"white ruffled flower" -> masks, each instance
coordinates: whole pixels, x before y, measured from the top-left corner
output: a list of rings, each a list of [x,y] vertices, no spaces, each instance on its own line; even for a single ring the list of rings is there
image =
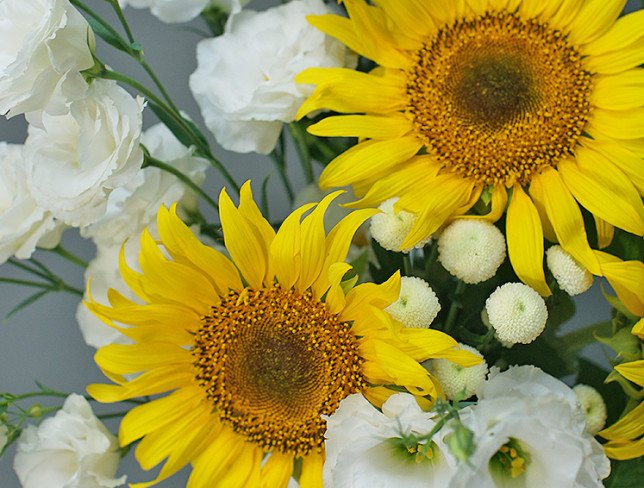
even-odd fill
[[[468,284],[475,284],[487,280],[495,275],[497,270],[504,260],[506,255],[506,244],[502,233],[496,226],[484,220],[464,219],[458,219],[445,228],[438,239],[439,261],[448,272]]]
[[[30,125],[24,153],[30,190],[39,205],[49,210],[55,217],[72,226],[84,226],[95,222],[105,213],[107,196],[113,189],[126,184],[136,175],[142,163],[143,154],[139,146],[142,118],[143,98],[134,99],[113,81],[96,79],[87,89],[83,96],[71,102],[67,113],[62,115],[42,114],[42,127]]]
[[[587,431],[592,435],[596,435],[604,427],[607,416],[607,409],[603,398],[597,390],[590,386],[582,384],[578,384],[572,388],[581,406],[582,411],[585,415]]]
[[[416,220],[416,216],[412,213],[402,210],[396,211],[394,207],[399,198],[395,197],[384,201],[380,204],[378,208],[381,212],[371,217],[370,222],[370,231],[371,235],[378,243],[383,248],[391,251],[408,253],[412,249],[401,249],[401,245],[413,226]],[[418,243],[414,248],[422,248],[429,240],[429,238]]]
[[[580,294],[588,290],[592,286],[593,280],[593,276],[588,270],[583,267],[567,252],[560,245],[552,245],[546,252],[546,262],[548,267],[557,281],[560,288],[570,295],[573,296]]]
[[[201,41],[197,47],[198,68],[190,77],[190,88],[200,108],[206,124],[222,147],[238,152],[270,153],[275,146],[283,124],[293,121],[298,108],[312,91],[312,86],[294,83],[294,76],[308,67],[342,67],[348,65],[350,57],[342,43],[325,35],[307,22],[306,15],[325,14],[332,12],[321,0],[294,0],[288,3],[260,12],[245,10],[231,17],[222,36]]]
[[[326,459],[323,470],[324,486],[328,488],[338,487],[371,488],[402,486],[413,488],[445,488],[457,462],[446,448],[440,432],[434,436],[427,455],[418,452],[419,445],[406,445],[401,437],[410,435],[423,436],[430,432],[436,424],[431,413],[423,412],[412,395],[401,393],[392,396],[382,405],[382,414],[360,394],[353,394],[344,399],[334,414],[327,418],[327,428],[325,444]]]
[[[610,463],[601,446],[585,429],[585,423],[572,390],[558,380],[532,366],[512,367],[506,372],[494,375],[484,384],[478,404],[461,410],[460,415],[463,424],[473,432],[476,449],[467,462],[460,465],[448,487],[453,488],[539,487],[578,488],[602,487],[602,480],[610,474]]]
[[[447,398],[453,401],[458,395],[462,399],[471,398],[483,383],[488,372],[488,366],[485,361],[479,364],[469,367],[464,367],[454,363],[446,359],[431,359],[431,371],[440,383]],[[482,358],[484,357],[476,348],[463,344],[459,343],[460,348],[470,352]]]
[[[36,246],[45,247],[55,247],[59,242],[64,227],[53,218],[52,214],[37,204],[28,189],[25,171],[25,162],[22,155],[23,146],[0,142],[0,265],[13,255],[22,260],[29,258],[35,250]]]
[[[130,6],[141,9],[148,8],[152,14],[160,20],[166,23],[176,23],[187,22],[197,17],[209,3],[210,0],[119,0],[121,7]],[[227,3],[235,3],[234,0]]]
[[[88,43],[93,41],[92,32],[82,15],[66,0],[3,0],[0,4],[0,114],[7,114],[9,117],[28,112],[44,109],[67,82],[77,86],[84,83],[78,71],[92,67],[94,63]],[[50,110],[60,110],[65,108],[60,105]],[[70,87],[68,94],[76,89]]]
[[[522,283],[506,283],[495,290],[486,300],[485,309],[490,325],[494,328],[497,338],[503,343],[510,345],[518,343],[527,344],[535,340],[544,330],[548,316],[547,308],[544,300],[538,293],[528,286]]]
[[[439,313],[441,306],[435,293],[426,281],[417,277],[405,276],[401,278],[401,284],[399,298],[385,309],[392,317],[407,327],[420,328],[428,328]]]
[[[55,416],[44,420],[37,428],[31,425],[26,427],[18,441],[17,451],[14,461],[14,467],[23,488],[113,488],[124,484],[125,476],[114,479],[120,459],[117,440],[94,415],[88,402],[80,395],[72,394],[66,399],[62,410],[58,411]]]
[[[121,249],[121,244],[97,246],[97,255],[88,265],[85,271],[85,282],[91,281],[91,294],[93,299],[101,303],[108,303],[108,289],[114,289],[130,300],[137,302],[138,298],[135,294],[125,283],[119,271],[119,257]],[[132,341],[115,328],[110,327],[88,310],[83,301],[78,304],[76,315],[76,319],[79,325],[85,343],[97,349],[112,343],[121,344],[131,343]],[[124,244],[126,262],[133,270],[140,271],[138,263],[138,255],[140,248],[138,236],[129,240]],[[84,300],[89,299],[86,294]]]
[[[113,190],[108,196],[105,214],[95,223],[84,228],[81,232],[84,237],[90,237],[100,246],[120,245],[124,240],[133,236],[138,236],[143,229],[155,221],[158,210],[161,205],[168,207],[175,202],[182,202],[182,207],[193,208],[197,205],[192,191],[174,175],[155,167],[147,167],[140,170],[124,185]],[[192,155],[192,151],[181,144],[164,124],[158,124],[145,131],[140,140],[150,152],[151,156],[168,164],[181,172],[197,184],[201,184],[204,180],[208,162]]]

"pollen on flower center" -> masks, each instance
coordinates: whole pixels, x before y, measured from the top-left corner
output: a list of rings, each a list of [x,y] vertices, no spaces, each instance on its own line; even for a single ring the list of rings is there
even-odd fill
[[[204,318],[195,338],[193,353],[196,379],[221,419],[250,441],[268,450],[274,449],[302,456],[314,450],[321,451],[324,439],[325,423],[321,415],[332,415],[343,398],[364,388],[365,381],[361,371],[362,359],[359,354],[357,341],[348,324],[342,322],[308,292],[302,294],[276,286],[271,288],[232,292]]]
[[[500,448],[490,460],[490,466],[492,474],[501,477],[505,477],[509,475],[512,479],[519,477],[525,472],[530,462],[530,456],[519,441],[511,437],[510,440]]]
[[[484,184],[500,183],[510,186],[516,181],[525,184],[545,166],[554,166],[564,155],[571,154],[586,123],[590,107],[591,72],[584,70],[580,55],[562,33],[534,20],[523,20],[514,14],[502,12],[482,16],[474,20],[461,21],[441,29],[418,50],[415,62],[407,74],[407,112],[426,147],[439,158],[445,167],[466,177],[472,177]]]

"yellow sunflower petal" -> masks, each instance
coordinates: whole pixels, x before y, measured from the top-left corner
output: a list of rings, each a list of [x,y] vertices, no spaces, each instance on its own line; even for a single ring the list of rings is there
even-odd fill
[[[593,214],[615,226],[637,235],[644,235],[644,206],[636,189],[619,170],[611,171],[611,164],[598,154],[580,149],[577,154],[579,165],[569,160],[560,161],[557,169],[566,186],[574,196],[577,201]],[[582,165],[582,159],[587,157],[600,164],[589,165],[585,160]],[[621,175],[622,185],[618,179]],[[609,179],[614,175],[616,179]]]
[[[609,458],[617,460],[623,460],[636,459],[644,456],[644,437],[640,439],[632,441],[618,442],[612,441],[603,445],[604,451]]]
[[[352,267],[347,263],[335,263],[330,266],[329,267],[327,275],[328,286],[324,289],[326,293],[325,300],[327,307],[331,313],[339,313],[344,309],[346,302],[344,291],[341,285],[342,278]],[[318,292],[317,296],[322,296],[323,293]]]
[[[223,473],[221,477],[216,484],[209,486],[225,488],[260,488],[261,484],[260,473],[260,468],[263,454],[261,449],[248,445],[245,449],[241,450],[238,454],[235,462],[230,465],[227,471]]]
[[[189,351],[175,344],[158,342],[147,342],[143,344],[133,344],[129,345],[115,344],[110,344],[99,349],[96,353],[94,357],[95,362],[103,369],[118,374],[131,374],[168,364],[191,363],[191,355]]]
[[[591,111],[589,117],[589,130],[598,132],[603,135],[617,139],[633,139],[640,138],[644,132],[644,107],[640,107],[628,110],[608,110],[597,108]]]
[[[404,109],[405,105],[405,91],[404,78],[389,75],[383,76],[377,76],[342,68],[310,68],[303,71],[296,76],[295,81],[299,83],[313,84],[318,85],[310,96],[300,107],[296,115],[296,120],[315,110],[324,109],[347,113],[356,112],[360,113],[385,114]]]
[[[293,472],[293,455],[282,453],[278,451],[274,451],[270,455],[261,469],[261,488],[281,488],[286,487]]]
[[[595,85],[591,93],[591,103],[597,107],[609,110],[626,110],[641,107],[644,103],[644,68],[630,70],[611,76],[597,76],[595,80]]]
[[[189,368],[177,370],[176,364],[170,366],[157,368],[146,372],[129,382],[123,385],[89,384],[86,389],[89,394],[100,402],[109,403],[121,401],[127,399],[162,393],[180,388],[192,382],[194,376],[192,372]]]
[[[416,154],[423,144],[414,137],[403,137],[403,138],[381,141],[367,141],[354,146],[337,157],[327,166],[320,177],[320,187],[325,188],[348,185],[367,177],[372,173],[390,168],[394,169],[396,165],[409,159]]]
[[[467,351],[462,350],[458,348],[458,343],[450,336],[440,331],[429,329],[403,328],[399,331],[401,342],[398,347],[417,361],[421,362],[431,358],[447,358],[460,365],[466,367],[472,366],[478,364],[482,361],[480,357]]]
[[[263,282],[267,272],[267,249],[265,249],[263,240],[255,227],[250,224],[246,218],[241,215],[223,188],[219,199],[220,217],[224,235],[224,242],[235,264],[241,272],[243,277],[252,288],[259,288]]]
[[[640,319],[639,319],[637,323],[633,326],[631,333],[638,336],[640,339],[644,339],[644,318]]]
[[[602,249],[610,245],[613,239],[614,235],[614,226],[608,223],[596,215],[593,215],[597,236],[598,243],[597,244],[600,249]]]
[[[477,219],[482,219],[492,223],[498,221],[505,212],[508,201],[507,189],[502,185],[495,185],[495,186],[492,192],[490,210],[487,214],[477,215],[467,215],[466,218]]]
[[[634,439],[644,434],[644,423],[642,419],[644,415],[644,402],[641,402],[639,405],[611,426],[599,432],[598,435],[606,439],[619,441],[621,440]]]
[[[549,24],[555,29],[568,31],[568,26],[572,20],[576,18],[585,0],[561,0],[557,2],[559,5],[555,12],[547,19]]]
[[[267,250],[276,234],[275,231],[269,222],[265,219],[254,200],[249,179],[249,181],[244,182],[240,190],[240,204],[238,209],[240,214],[246,218],[257,230],[263,241],[263,245]]]
[[[518,277],[542,296],[549,296],[551,291],[546,283],[543,265],[544,246],[543,241],[543,234],[540,217],[532,201],[524,192],[521,185],[517,183],[514,187],[507,213],[506,234],[509,258]]]
[[[373,2],[384,11],[387,17],[393,21],[399,29],[416,38],[419,42],[437,29],[433,18],[425,7],[427,2],[421,0],[376,0]]]
[[[296,282],[299,277],[302,266],[301,243],[301,225],[300,220],[302,215],[312,208],[316,204],[310,203],[302,206],[297,209],[288,216],[282,224],[273,241],[269,250],[273,271],[278,282],[286,289],[290,289]]]
[[[340,318],[344,321],[348,321],[355,320],[366,305],[373,305],[379,308],[383,309],[398,299],[400,292],[400,273],[398,270],[385,282],[381,284],[369,283],[363,283],[351,289],[346,296],[346,305]]]
[[[570,42],[574,45],[582,45],[591,42],[608,31],[615,22],[622,11],[627,0],[587,0],[583,5],[577,15],[568,25],[568,34]]]
[[[612,164],[621,170],[637,189],[640,195],[644,195],[644,173],[642,170],[643,159],[619,143],[607,140],[593,140],[586,138],[582,138],[581,142],[583,146],[587,147],[607,158]]]
[[[581,212],[576,202],[562,181],[557,171],[551,168],[546,168],[542,173],[533,178],[531,187],[540,187],[538,194],[543,199],[542,204],[561,246],[594,275],[602,275],[599,263],[588,243],[587,237]]]
[[[311,126],[306,130],[311,134],[323,137],[351,137],[375,139],[389,139],[401,137],[411,131],[412,127],[408,119],[401,115],[392,115],[387,116],[365,115],[354,115],[330,116]]]
[[[589,56],[584,60],[586,69],[602,74],[615,74],[639,66],[644,63],[644,38],[639,38],[622,48],[597,55]]]
[[[169,212],[164,206],[159,209],[157,220],[160,237],[163,243],[175,260],[181,263],[192,263],[196,268],[201,269],[220,295],[226,295],[229,289],[240,290],[242,286],[238,271],[228,258],[216,250],[202,244],[187,226],[176,216],[176,203]]]
[[[636,361],[627,362],[619,365],[615,366],[615,370],[619,372],[622,376],[631,381],[644,388],[644,360],[638,360]]]
[[[222,477],[236,461],[241,452],[249,447],[241,438],[229,429],[224,428],[205,450],[192,462],[193,470],[187,484],[186,488],[194,488],[215,487],[220,486],[219,482]]]
[[[594,41],[587,44],[583,47],[583,54],[589,57],[589,61],[594,56],[623,49],[638,40],[644,38],[644,29],[641,28],[644,24],[644,10],[638,10],[622,17],[618,19],[606,33]]]
[[[302,469],[299,481],[300,488],[323,488],[322,472],[324,463],[324,454],[320,453],[312,453],[302,458]]]
[[[640,261],[623,261],[616,257],[601,251],[594,251],[595,254],[601,265],[601,273],[608,281],[622,303],[634,314],[640,316],[644,316],[644,287],[641,286],[644,281],[644,264]]]

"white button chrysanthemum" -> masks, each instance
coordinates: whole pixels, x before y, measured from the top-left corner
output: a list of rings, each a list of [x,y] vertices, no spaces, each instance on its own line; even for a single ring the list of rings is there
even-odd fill
[[[506,255],[506,246],[504,236],[497,227],[485,220],[459,219],[450,224],[441,234],[438,241],[439,261],[448,272],[465,282],[471,284],[482,282],[494,276],[498,268],[504,260]]]
[[[594,435],[604,428],[607,416],[607,410],[606,405],[601,395],[597,390],[590,386],[582,384],[579,384],[572,388],[577,397],[586,420],[586,427],[589,434]]]
[[[548,316],[547,308],[544,300],[538,293],[528,286],[522,283],[506,283],[495,290],[486,301],[485,309],[491,326],[495,329],[496,334],[501,343],[514,344],[518,343],[527,344],[535,340],[544,330]]]
[[[593,280],[593,275],[583,267],[567,252],[560,245],[555,245],[546,250],[546,263],[556,280],[560,288],[572,296],[580,294],[586,291],[592,286]]]
[[[484,381],[488,371],[488,366],[485,361],[479,364],[469,367],[464,367],[456,364],[446,359],[433,359],[431,362],[431,371],[438,380],[443,388],[445,394],[448,399],[453,400],[463,392],[462,399],[470,398]],[[459,344],[461,348],[483,358],[482,354],[475,348],[464,344]]]
[[[429,327],[441,309],[437,296],[427,282],[420,278],[406,276],[401,278],[401,285],[399,298],[385,309],[391,316],[407,327],[418,328]]]
[[[395,197],[387,200],[381,203],[378,208],[382,212],[371,217],[370,222],[370,231],[371,235],[378,243],[383,248],[391,251],[408,253],[411,249],[401,249],[401,245],[407,235],[414,225],[416,218],[414,214],[403,210],[396,212],[393,207],[399,198]],[[429,239],[419,243],[414,247],[418,248],[423,247]]]

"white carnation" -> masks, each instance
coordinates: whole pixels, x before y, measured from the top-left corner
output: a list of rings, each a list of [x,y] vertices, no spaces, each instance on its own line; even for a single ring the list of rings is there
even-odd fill
[[[306,15],[331,13],[321,0],[294,0],[288,3],[260,12],[245,10],[229,19],[225,34],[216,38],[201,41],[197,47],[198,68],[190,77],[190,88],[200,108],[206,124],[222,147],[238,152],[270,153],[275,146],[283,124],[293,121],[298,108],[312,91],[312,86],[294,83],[294,76],[308,67],[344,67],[349,61],[346,48],[340,42],[325,35],[307,22]]]
[[[506,372],[494,375],[485,384],[478,404],[461,410],[460,415],[462,421],[474,434],[475,451],[466,463],[462,463],[448,486],[452,488],[464,488],[474,486],[478,488],[491,488],[513,486],[533,487],[586,488],[603,486],[601,481],[610,474],[610,463],[601,446],[585,429],[585,422],[571,389],[558,380],[532,366],[512,367]]]
[[[544,330],[548,316],[547,308],[544,300],[538,293],[528,286],[522,283],[506,283],[495,290],[486,300],[485,309],[490,325],[495,329],[496,335],[501,342],[512,345],[518,343],[527,344],[535,340]]]
[[[121,7],[128,5],[137,8],[149,8],[151,13],[160,20],[167,23],[174,23],[187,22],[197,17],[209,3],[209,0],[120,0]]]
[[[597,390],[590,386],[582,384],[578,384],[572,388],[580,404],[586,420],[586,425],[588,432],[592,435],[594,435],[604,428],[607,416],[607,408],[603,398]]]
[[[9,257],[14,256],[20,259],[26,259],[31,256],[37,245],[44,247],[53,247],[58,244],[63,228],[61,224],[54,219],[51,213],[37,204],[28,189],[25,171],[25,162],[22,155],[23,146],[0,142],[0,264],[6,261]]]
[[[484,361],[479,364],[469,367],[464,367],[445,359],[433,359],[431,362],[431,371],[440,383],[447,398],[453,400],[459,396],[463,399],[470,398],[483,383],[488,372],[488,364]],[[482,358],[484,357],[476,348],[463,344],[459,344],[461,349],[468,351]]]
[[[506,244],[502,233],[496,226],[484,220],[464,219],[458,219],[449,225],[441,234],[438,240],[439,260],[445,269],[453,275],[468,284],[475,284],[486,280],[494,276],[497,270],[504,260],[506,255]]]
[[[0,113],[12,116],[23,113],[44,109],[66,82],[84,83],[78,72],[93,66],[93,59],[87,41],[93,42],[92,33],[86,21],[72,6],[68,0],[2,0],[0,4]]]
[[[441,308],[437,296],[427,282],[420,278],[404,276],[401,280],[400,294],[397,300],[386,308],[386,311],[394,318],[407,327],[420,328],[428,328],[436,317]]]
[[[582,266],[567,252],[560,245],[553,245],[546,252],[546,262],[548,267],[557,281],[560,288],[572,296],[580,294],[586,291],[592,286],[593,280],[593,275],[586,269]]]
[[[140,170],[126,184],[115,189],[108,196],[105,214],[96,222],[82,229],[82,236],[93,238],[99,246],[119,245],[127,238],[139,235],[144,228],[155,222],[158,210],[161,205],[168,207],[175,202],[192,199],[187,204],[188,208],[193,208],[197,203],[194,199],[194,193],[180,180],[174,175],[155,167],[147,167]],[[145,131],[140,140],[150,152],[151,156],[168,164],[181,172],[198,185],[203,182],[208,164],[206,160],[193,156],[192,151],[181,144],[164,124],[158,124]]]
[[[107,196],[115,188],[127,184],[138,171],[142,163],[143,154],[139,146],[143,102],[141,98],[134,99],[114,82],[96,79],[87,89],[83,96],[71,102],[67,113],[62,115],[42,114],[42,127],[31,125],[25,147],[26,168],[31,192],[38,204],[51,212],[53,216],[72,226],[84,226],[96,221],[105,213]]]
[[[62,410],[58,411],[55,416],[44,420],[37,428],[31,425],[26,427],[18,441],[17,451],[14,461],[14,468],[23,487],[28,488],[113,488],[124,484],[125,477],[114,479],[120,458],[117,440],[94,415],[88,402],[80,395],[72,394],[66,399]]]
[[[416,220],[416,216],[412,213],[403,210],[397,211],[394,208],[398,198],[394,197],[381,203],[378,208],[381,212],[370,218],[370,231],[371,235],[378,243],[383,248],[391,251],[408,253],[412,249],[401,249],[402,243],[411,230]],[[422,248],[429,240],[429,238],[417,244],[414,248]]]
[[[353,394],[344,399],[334,414],[328,417],[325,445],[326,458],[323,470],[324,486],[328,488],[336,487],[369,488],[403,486],[407,488],[445,487],[457,463],[445,446],[441,433],[434,435],[428,456],[418,452],[419,444],[406,446],[402,438],[411,435],[422,436],[428,434],[436,424],[432,413],[422,411],[411,394],[400,393],[392,396],[383,404],[381,413],[359,394]]]

